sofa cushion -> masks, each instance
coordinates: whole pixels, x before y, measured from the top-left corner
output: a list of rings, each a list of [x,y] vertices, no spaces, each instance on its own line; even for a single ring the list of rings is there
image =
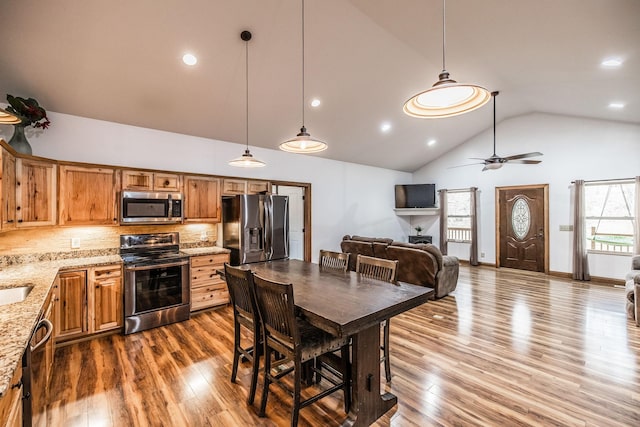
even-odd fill
[[[403,246],[393,245],[389,245],[386,249],[387,259],[398,260],[398,266],[397,279],[400,281],[418,285],[434,287],[436,281],[437,267],[437,263],[432,255],[420,249]]]
[[[382,243],[391,244],[393,241],[393,239],[387,238],[374,238],[358,236],[355,235],[351,237],[351,240],[356,241],[367,242],[374,243],[374,242],[378,243]]]

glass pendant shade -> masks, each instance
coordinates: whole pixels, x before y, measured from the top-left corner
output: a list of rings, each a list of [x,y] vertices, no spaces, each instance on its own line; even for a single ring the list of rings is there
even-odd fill
[[[243,155],[228,162],[230,166],[250,168],[264,167],[267,164],[253,157],[248,148]]]
[[[295,153],[317,153],[327,149],[327,145],[325,142],[312,138],[309,133],[306,132],[306,128],[303,126],[300,133],[298,133],[296,137],[286,141],[280,144],[279,148],[284,151]]]
[[[440,79],[431,88],[416,95],[409,99],[404,105],[403,111],[408,115],[419,118],[438,118],[451,117],[472,111],[486,104],[491,98],[489,91],[483,87],[471,84],[461,84],[449,78],[449,74],[445,71],[439,75]]]
[[[14,115],[6,111],[0,110],[0,124],[17,124],[22,123],[20,119]]]

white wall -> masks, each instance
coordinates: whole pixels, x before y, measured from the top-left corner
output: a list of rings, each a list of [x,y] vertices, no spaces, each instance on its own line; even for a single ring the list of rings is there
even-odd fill
[[[407,173],[330,160],[310,155],[299,155],[273,150],[250,147],[253,155],[267,163],[266,168],[246,169],[231,167],[226,162],[243,154],[245,147],[237,144],[55,113],[47,112],[52,124],[45,132],[29,128],[27,135],[35,155],[52,159],[124,166],[252,178],[312,183],[312,258],[316,260],[319,249],[339,250],[339,243],[344,234],[384,236],[400,239],[408,233],[408,225],[393,214],[394,201],[393,184],[410,183],[412,174]],[[8,141],[12,134],[12,127],[3,125],[0,129],[0,137]]]
[[[535,113],[506,120],[498,124],[496,134],[496,151],[499,156],[506,156],[535,151],[543,152],[542,163],[537,165],[508,164],[498,170],[481,172],[482,164],[452,169],[448,167],[472,163],[471,157],[485,158],[491,155],[493,147],[492,129],[488,129],[434,161],[414,173],[413,183],[435,182],[437,188],[466,188],[474,186],[479,188],[479,252],[486,252],[480,262],[495,263],[495,216],[494,195],[495,187],[502,186],[534,184],[549,184],[550,248],[550,270],[558,272],[572,272],[572,232],[559,231],[559,225],[572,225],[571,190],[571,181],[578,179],[590,180],[633,177],[640,174],[640,126],[614,122]],[[630,258],[626,256],[589,254],[591,275],[622,279],[630,267]],[[415,226],[422,218],[429,227],[424,234],[434,235],[434,244],[438,241],[438,221],[428,220],[423,217],[412,220]],[[451,244],[449,253],[464,259],[469,259],[469,249],[467,244]]]

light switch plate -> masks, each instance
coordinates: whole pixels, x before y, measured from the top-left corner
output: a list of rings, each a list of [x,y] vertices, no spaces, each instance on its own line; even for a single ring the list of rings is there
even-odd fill
[[[573,231],[573,225],[560,225],[559,227],[559,231]]]
[[[71,248],[74,249],[79,249],[80,247],[80,238],[71,238]]]

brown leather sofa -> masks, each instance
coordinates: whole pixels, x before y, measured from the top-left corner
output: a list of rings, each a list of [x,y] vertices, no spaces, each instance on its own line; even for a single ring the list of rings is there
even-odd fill
[[[397,280],[405,282],[435,288],[434,296],[437,299],[445,296],[456,289],[459,270],[459,260],[453,256],[443,256],[439,249],[431,244],[415,244],[396,242],[387,238],[373,238],[345,235],[341,243],[341,250],[352,254],[349,263],[349,269],[355,271],[357,254],[387,259],[398,260]]]

